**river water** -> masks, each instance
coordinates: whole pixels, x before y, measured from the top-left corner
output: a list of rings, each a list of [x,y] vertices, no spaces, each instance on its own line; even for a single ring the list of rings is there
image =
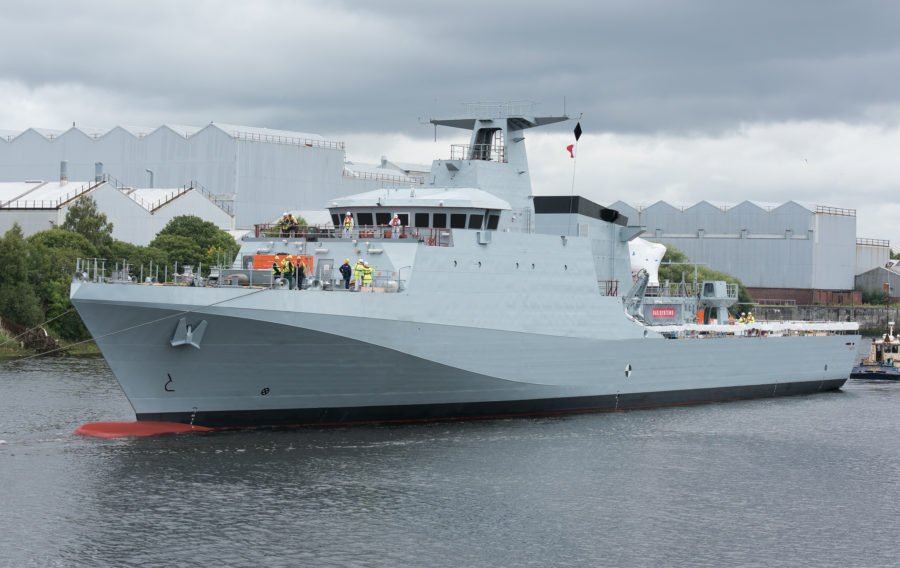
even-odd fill
[[[900,384],[850,381],[841,392],[798,397],[562,417],[383,426],[240,431],[109,440],[80,437],[71,432],[86,421],[134,419],[130,407],[102,359],[51,358],[0,364],[0,566],[449,566],[760,566],[896,566],[900,557],[897,532],[900,515]]]

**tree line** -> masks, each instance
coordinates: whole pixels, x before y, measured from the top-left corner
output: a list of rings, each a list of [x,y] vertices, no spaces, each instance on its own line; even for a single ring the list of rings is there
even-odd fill
[[[30,329],[52,319],[46,326],[55,336],[69,340],[89,339],[89,334],[69,300],[69,289],[76,267],[76,258],[91,258],[106,259],[106,269],[111,270],[116,263],[137,266],[159,266],[188,264],[211,266],[223,258],[237,254],[241,246],[229,234],[212,223],[191,215],[175,217],[155,237],[148,246],[140,246],[114,239],[112,235],[113,225],[99,209],[91,196],[83,196],[68,209],[65,220],[60,226],[25,237],[17,222],[0,240],[0,283],[0,314]]]

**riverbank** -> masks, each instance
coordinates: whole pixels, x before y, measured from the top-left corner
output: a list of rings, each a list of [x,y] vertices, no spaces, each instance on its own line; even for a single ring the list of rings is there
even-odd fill
[[[101,356],[101,353],[95,342],[91,340],[82,342],[67,342],[60,339],[60,349],[50,352],[43,353],[38,350],[24,347],[21,341],[17,340],[16,337],[4,332],[0,332],[0,360],[17,359],[42,355],[49,357],[64,355],[66,356],[85,357]]]

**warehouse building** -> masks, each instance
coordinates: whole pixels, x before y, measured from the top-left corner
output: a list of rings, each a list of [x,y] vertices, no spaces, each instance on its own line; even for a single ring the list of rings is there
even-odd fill
[[[4,234],[17,222],[26,236],[61,225],[65,220],[69,209],[81,196],[90,196],[113,225],[112,238],[145,246],[177,215],[194,215],[211,222],[223,230],[234,230],[234,217],[224,204],[214,202],[202,188],[194,187],[139,189],[116,185],[108,180],[102,178],[96,181],[84,182],[53,181],[0,182],[0,234]]]
[[[346,162],[344,143],[313,134],[212,123],[203,127],[164,125],[154,129],[119,126],[107,131],[73,127],[64,131],[32,128],[22,132],[0,131],[0,181],[51,180],[61,179],[96,180],[98,167],[102,170],[102,177],[115,186],[146,189],[187,187],[204,188],[208,199],[233,215],[233,227],[248,228],[280,217],[286,209],[323,209],[331,199],[387,186],[422,184],[425,178],[414,175],[423,169],[396,164],[384,158],[378,167],[360,168]]]
[[[645,226],[644,238],[676,247],[694,261],[733,275],[741,280],[755,300],[776,302],[793,301],[803,304],[822,303],[861,303],[860,293],[854,292],[856,273],[878,264],[890,250],[886,242],[857,244],[855,210],[823,206],[805,206],[792,201],[777,206],[746,201],[733,207],[714,205],[705,201],[682,209],[662,201],[645,208],[637,208],[620,201],[609,206],[629,217],[629,224]]]

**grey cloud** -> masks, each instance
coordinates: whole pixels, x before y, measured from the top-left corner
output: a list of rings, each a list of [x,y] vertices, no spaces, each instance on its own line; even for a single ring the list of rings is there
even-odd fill
[[[16,57],[0,59],[0,77],[33,87],[82,83],[109,93],[124,106],[140,104],[142,113],[194,123],[214,112],[216,120],[313,131],[395,131],[423,135],[416,116],[458,111],[461,101],[529,99],[542,102],[541,111],[559,113],[565,96],[569,112],[580,112],[600,129],[624,132],[718,132],[742,122],[814,119],[862,121],[873,106],[895,105],[900,97],[900,81],[892,71],[900,65],[900,42],[894,29],[900,15],[900,4],[889,2],[703,2],[695,1],[490,3],[465,1],[449,3],[394,1],[371,3],[254,2],[237,4],[216,2],[32,2],[7,8],[8,43],[23,46]]]

